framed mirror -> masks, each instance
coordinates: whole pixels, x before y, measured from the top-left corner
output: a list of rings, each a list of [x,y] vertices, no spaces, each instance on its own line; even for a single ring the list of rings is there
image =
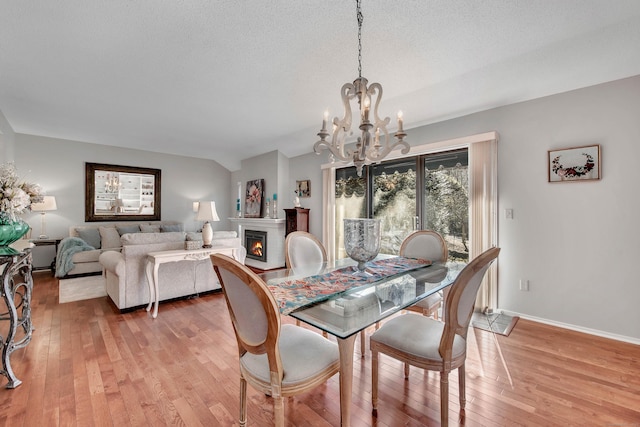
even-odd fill
[[[145,221],[161,220],[161,170],[157,169],[114,165],[87,162],[85,169],[85,222],[106,221],[126,221],[130,220]]]

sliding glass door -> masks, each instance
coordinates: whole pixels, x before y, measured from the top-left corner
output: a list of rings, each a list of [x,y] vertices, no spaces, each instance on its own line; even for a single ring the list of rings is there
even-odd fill
[[[382,220],[381,254],[398,254],[400,246],[405,237],[416,229],[432,229],[443,235],[448,245],[451,258],[468,260],[468,222],[469,210],[468,183],[469,185],[467,148],[443,153],[425,155],[389,161],[365,167],[362,177],[358,177],[353,166],[336,170],[335,202],[336,259],[346,257],[342,235],[344,218],[377,218]]]

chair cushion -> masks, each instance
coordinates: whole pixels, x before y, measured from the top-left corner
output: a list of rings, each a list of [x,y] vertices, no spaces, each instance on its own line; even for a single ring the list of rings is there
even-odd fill
[[[394,318],[385,323],[375,332],[371,335],[370,340],[374,341],[399,350],[405,353],[431,360],[440,361],[442,360],[439,350],[440,341],[444,328],[444,323],[435,320],[429,317],[413,314],[406,314]],[[466,341],[457,334],[453,341],[452,357],[455,358],[464,354],[466,350]]]
[[[282,387],[289,387],[304,382],[329,368],[333,364],[339,362],[339,353],[337,344],[323,337],[318,333],[290,324],[282,325],[279,341],[279,346],[284,372]],[[240,360],[243,367],[253,376],[258,378],[267,384],[270,384],[269,366],[266,354],[256,355],[247,352]]]
[[[433,307],[442,302],[442,296],[438,293],[434,293],[421,300],[415,304],[413,305],[419,307],[420,307],[424,309],[429,309]]]

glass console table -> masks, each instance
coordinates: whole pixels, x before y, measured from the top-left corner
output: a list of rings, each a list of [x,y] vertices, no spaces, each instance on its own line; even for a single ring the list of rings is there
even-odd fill
[[[5,313],[4,307],[0,307],[0,321],[9,321],[9,327],[7,332],[3,322],[0,331],[0,347],[2,351],[2,367],[0,374],[4,375],[8,380],[7,388],[12,389],[17,387],[23,382],[16,377],[11,367],[10,356],[12,352],[29,344],[33,329],[31,319],[31,299],[33,287],[32,272],[32,256],[29,248],[14,254],[0,254],[0,273],[2,281],[2,296],[7,309]]]

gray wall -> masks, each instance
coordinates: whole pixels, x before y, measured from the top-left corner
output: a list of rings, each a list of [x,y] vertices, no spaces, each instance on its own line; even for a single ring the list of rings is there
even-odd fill
[[[174,220],[183,222],[187,230],[194,230],[201,227],[201,222],[196,223],[191,202],[201,200],[212,200],[216,202],[216,207],[221,221],[212,223],[213,230],[231,230],[231,225],[227,219],[235,208],[229,202],[231,173],[215,161],[155,153],[30,135],[16,134],[15,161],[20,175],[29,181],[36,182],[43,186],[48,195],[56,196],[58,210],[46,213],[47,233],[53,237],[68,235],[69,226],[84,223],[85,189],[85,162],[91,162],[162,169],[161,215],[163,220]],[[40,226],[40,214],[28,213],[22,216],[32,227],[35,235],[39,234]]]
[[[632,268],[639,253],[640,231],[635,222],[640,206],[637,195],[640,178],[634,172],[640,158],[640,76],[491,110],[443,122],[408,130],[408,140],[413,145],[426,144],[495,130],[499,132],[499,244],[502,248],[499,260],[499,308],[527,317],[575,329],[640,343],[640,281]],[[547,183],[547,150],[600,143],[602,151],[602,180],[593,182]],[[326,154],[318,156],[311,154],[290,159],[290,180],[293,186],[296,179],[312,179],[312,197],[302,200],[303,205],[311,208],[311,232],[321,236],[321,173],[318,166],[327,160]],[[519,279],[530,280],[530,292],[519,291]],[[514,220],[505,220],[504,208],[514,208]],[[313,139],[310,135],[308,148],[311,152]]]

